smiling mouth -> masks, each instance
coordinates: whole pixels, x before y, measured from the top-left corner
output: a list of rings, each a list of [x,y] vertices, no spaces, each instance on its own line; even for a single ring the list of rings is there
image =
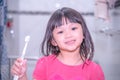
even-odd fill
[[[74,44],[75,42],[75,40],[69,40],[71,41],[66,41],[65,44],[70,45],[70,44]]]

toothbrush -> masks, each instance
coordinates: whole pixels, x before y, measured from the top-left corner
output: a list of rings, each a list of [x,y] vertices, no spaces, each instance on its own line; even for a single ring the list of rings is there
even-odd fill
[[[25,39],[25,45],[23,49],[23,51],[20,58],[23,60],[24,60],[25,54],[29,40],[30,40],[30,36],[26,36]],[[13,79],[14,80],[18,80],[19,77],[15,75]],[[22,65],[22,64],[23,63],[19,64]]]

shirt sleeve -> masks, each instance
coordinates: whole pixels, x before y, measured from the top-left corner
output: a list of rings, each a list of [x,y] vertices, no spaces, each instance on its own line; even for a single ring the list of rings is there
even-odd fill
[[[94,71],[92,71],[92,79],[90,80],[105,80],[105,78],[104,74],[100,65],[96,64],[95,69],[94,67]]]
[[[47,80],[45,79],[46,77],[46,61],[45,57],[40,59],[39,59],[36,64],[33,74],[33,79],[40,80]]]

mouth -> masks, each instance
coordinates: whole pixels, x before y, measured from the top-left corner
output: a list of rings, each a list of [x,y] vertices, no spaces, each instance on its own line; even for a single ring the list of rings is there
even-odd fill
[[[76,40],[68,40],[70,41],[66,41],[65,44],[69,45],[74,44]]]

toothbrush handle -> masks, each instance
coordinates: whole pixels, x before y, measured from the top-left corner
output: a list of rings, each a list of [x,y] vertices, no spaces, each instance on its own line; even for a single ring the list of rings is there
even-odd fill
[[[13,79],[14,80],[18,80],[19,77],[15,75]]]

